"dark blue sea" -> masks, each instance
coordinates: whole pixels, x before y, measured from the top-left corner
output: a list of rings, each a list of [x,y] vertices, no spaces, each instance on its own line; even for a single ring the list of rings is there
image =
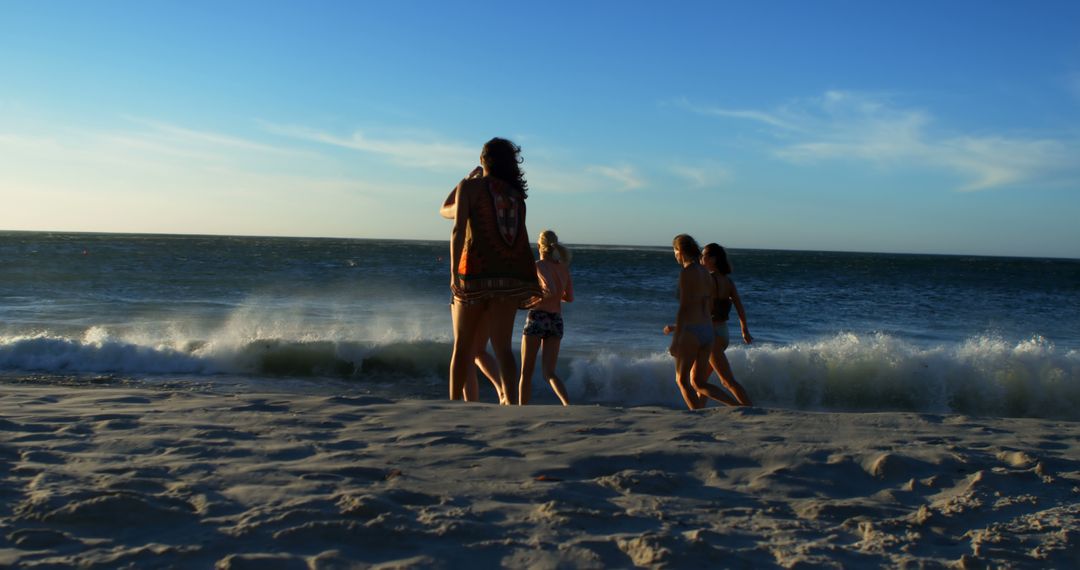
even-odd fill
[[[407,398],[444,398],[451,339],[447,242],[0,232],[0,374],[8,381],[151,384],[166,389],[265,389],[357,391]],[[812,410],[851,411],[905,410],[938,413],[1080,419],[1080,260],[749,250],[729,252],[755,344],[734,344],[728,352],[736,375],[759,405]],[[678,268],[667,243],[651,247],[574,246],[572,272],[578,299],[564,308],[566,327],[560,370],[574,403],[681,406],[662,327],[674,319]],[[533,401],[554,402],[544,389]]]

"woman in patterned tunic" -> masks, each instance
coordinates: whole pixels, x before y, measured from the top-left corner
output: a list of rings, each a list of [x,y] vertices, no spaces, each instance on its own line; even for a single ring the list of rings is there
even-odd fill
[[[454,342],[450,368],[450,400],[466,398],[467,379],[475,375],[474,360],[490,339],[498,364],[502,398],[511,403],[517,401],[517,366],[511,343],[515,315],[518,308],[526,308],[539,301],[541,294],[525,223],[526,211],[527,183],[520,168],[520,148],[505,139],[493,138],[484,145],[480,158],[481,166],[460,182],[442,210],[453,209],[454,225],[451,234],[451,287],[454,297]]]

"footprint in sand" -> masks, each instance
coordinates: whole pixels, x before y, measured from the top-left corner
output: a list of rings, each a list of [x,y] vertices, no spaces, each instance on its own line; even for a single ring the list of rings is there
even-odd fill
[[[9,534],[7,538],[17,547],[26,550],[44,550],[79,541],[70,535],[62,532],[48,529],[18,529]]]
[[[28,450],[21,452],[20,457],[21,461],[27,463],[35,463],[55,465],[64,463],[66,461],[59,455],[48,451],[34,450]]]

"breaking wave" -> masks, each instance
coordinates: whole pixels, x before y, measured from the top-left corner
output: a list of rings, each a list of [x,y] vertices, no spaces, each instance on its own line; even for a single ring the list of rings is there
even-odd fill
[[[923,348],[888,335],[860,335],[845,333],[815,342],[731,348],[727,353],[736,377],[758,405],[811,410],[850,411],[908,411],[998,416],[1058,418],[1080,420],[1080,350],[1061,351],[1040,337],[1013,344],[994,337],[977,337],[958,344]],[[667,355],[628,359],[609,353],[571,363],[567,385],[579,399],[621,404],[644,404],[683,405],[674,385],[673,365]]]
[[[395,341],[372,343],[314,339],[306,340],[273,338],[230,341],[217,340],[143,341],[111,336],[103,327],[92,327],[79,339],[44,333],[0,338],[0,370],[77,374],[98,373],[133,375],[238,375],[353,378],[368,375],[399,376],[423,376],[445,374],[450,350],[450,342],[428,341]]]
[[[734,347],[727,352],[736,376],[758,405],[809,410],[850,411],[904,411],[1080,420],[1080,350],[1060,350],[1039,336],[1016,344],[984,335],[959,343],[924,347],[891,336],[844,333],[813,342]],[[393,382],[419,378],[436,382],[447,377],[450,341],[403,338],[366,342],[336,339],[268,339],[149,340],[110,335],[104,327],[92,327],[78,337],[43,333],[0,337],[0,370],[57,374],[116,374],[143,377],[163,375],[203,377],[223,374],[262,377],[304,377]],[[682,407],[674,382],[672,359],[665,354],[629,356],[610,351],[582,353],[566,347],[559,369],[574,402]],[[541,393],[547,388],[533,380]],[[442,397],[442,389],[430,396]]]

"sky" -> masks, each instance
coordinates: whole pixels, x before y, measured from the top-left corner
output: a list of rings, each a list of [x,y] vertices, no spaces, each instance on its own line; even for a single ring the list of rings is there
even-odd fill
[[[499,135],[521,144],[529,190],[527,226],[532,234],[553,228],[567,244],[668,245],[678,232],[737,248],[961,254],[1080,258],[1080,3],[968,1],[573,2],[327,1],[0,1],[0,230],[73,231],[382,238],[447,240],[451,226],[436,213],[446,194],[475,166],[484,141]]]

